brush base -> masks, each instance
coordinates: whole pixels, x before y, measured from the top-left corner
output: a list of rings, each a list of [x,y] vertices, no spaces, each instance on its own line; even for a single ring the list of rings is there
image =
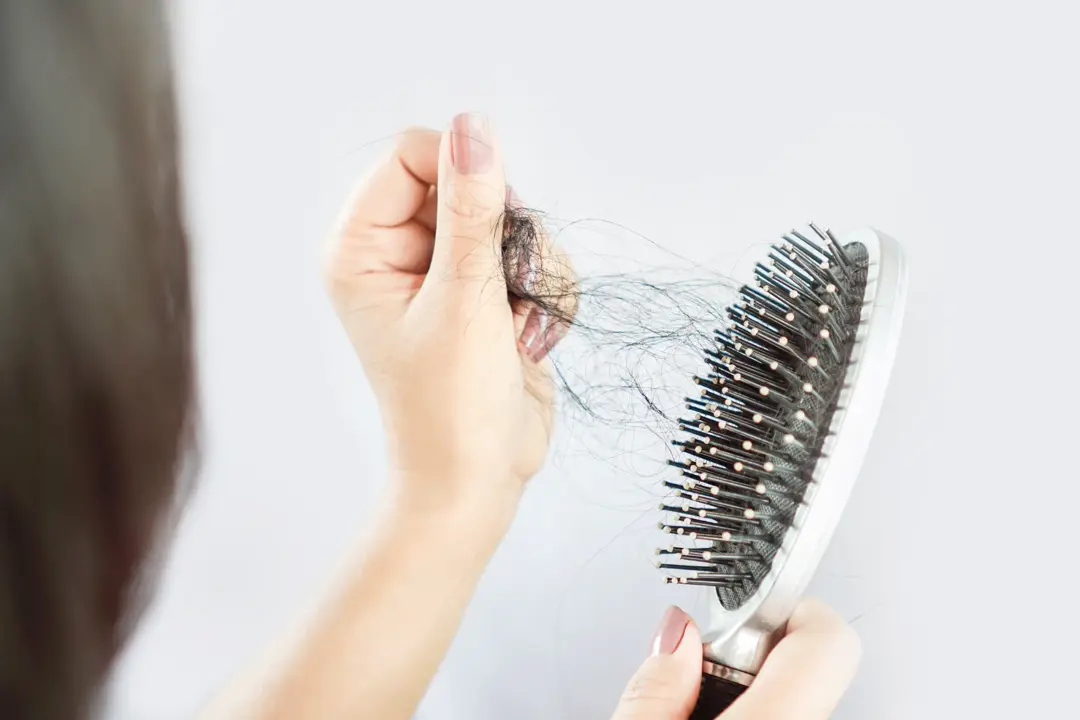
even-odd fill
[[[714,720],[733,703],[747,688],[754,677],[746,673],[706,662],[703,674],[697,703],[687,720]]]

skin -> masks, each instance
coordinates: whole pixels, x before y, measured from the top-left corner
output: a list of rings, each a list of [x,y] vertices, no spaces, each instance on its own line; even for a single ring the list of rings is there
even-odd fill
[[[563,334],[559,326],[540,336],[530,307],[510,304],[500,258],[501,218],[508,194],[499,144],[482,119],[457,117],[450,130],[409,129],[401,135],[395,151],[373,168],[346,206],[332,236],[325,275],[330,298],[375,392],[386,429],[391,477],[370,529],[341,573],[338,586],[269,659],[239,681],[206,713],[206,717],[259,719],[309,717],[405,720],[411,717],[450,644],[482,572],[511,523],[526,482],[540,469],[547,452],[553,419],[552,384],[544,354]],[[833,657],[836,629],[804,611],[752,690],[724,717],[797,717],[792,714],[756,715],[757,708],[783,709],[786,683],[805,700],[807,692],[818,693],[821,708],[842,691],[839,675],[831,679],[832,694],[820,688],[820,660]],[[635,683],[664,679],[674,714],[652,704],[646,709],[632,682],[615,718],[685,718],[693,702],[701,661],[700,636],[690,623],[676,652],[648,658]],[[540,257],[546,282],[573,283],[573,274],[563,254],[546,239]],[[482,147],[462,145],[471,138]]]
[[[770,655],[754,682],[720,717],[724,720],[825,720],[830,716],[854,677],[862,653],[858,635],[836,612],[814,599],[804,599],[789,621],[785,636]],[[690,618],[677,609],[672,609],[685,620],[682,638],[674,652],[665,652],[654,643],[652,652],[627,686],[612,720],[687,720],[696,700],[700,685],[703,652],[700,633]]]

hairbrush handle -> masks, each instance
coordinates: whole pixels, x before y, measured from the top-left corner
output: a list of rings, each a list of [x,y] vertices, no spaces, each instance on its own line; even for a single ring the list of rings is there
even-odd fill
[[[688,720],[714,720],[737,700],[748,687],[748,682],[753,678],[748,674],[715,665],[706,661],[703,672],[698,698]]]

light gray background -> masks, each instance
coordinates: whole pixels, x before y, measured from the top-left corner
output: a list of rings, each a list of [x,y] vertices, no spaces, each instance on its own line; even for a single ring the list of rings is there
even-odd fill
[[[694,261],[729,271],[746,248],[810,218],[843,229],[870,223],[903,241],[912,266],[908,320],[891,391],[859,488],[814,590],[854,620],[867,645],[864,668],[837,718],[1071,716],[1074,629],[1069,600],[1077,507],[1074,294],[1077,283],[1077,18],[1069,3],[870,2],[347,2],[343,0],[185,0],[177,5],[177,37],[186,130],[191,225],[196,237],[206,463],[154,611],[116,676],[112,718],[185,718],[315,597],[361,526],[385,467],[379,423],[366,384],[321,293],[316,252],[340,201],[363,168],[408,124],[443,125],[460,110],[484,110],[501,130],[511,179],[526,202],[567,221],[596,217],[627,228],[594,224],[565,231],[566,242],[587,252],[592,241],[647,256],[639,233]],[[663,587],[648,562],[653,482],[583,451],[563,436],[550,469],[536,479],[513,530],[489,571],[420,718],[606,718],[665,605],[677,601],[699,612],[698,596]]]

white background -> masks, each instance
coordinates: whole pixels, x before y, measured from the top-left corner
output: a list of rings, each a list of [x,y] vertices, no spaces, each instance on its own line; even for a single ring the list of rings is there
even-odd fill
[[[572,249],[625,241],[625,254],[646,253],[640,235],[695,261],[728,271],[744,250],[810,218],[841,230],[869,223],[901,240],[911,261],[908,319],[892,386],[862,480],[814,589],[855,621],[867,647],[863,670],[837,718],[1063,717],[1075,637],[1066,594],[1077,512],[1075,336],[1078,141],[1076,12],[1069,3],[873,2],[357,2],[341,0],[187,0],[177,4],[177,44],[187,144],[190,219],[197,247],[205,465],[157,604],[117,675],[111,718],[186,718],[319,593],[363,523],[385,468],[380,425],[365,382],[321,293],[318,248],[349,185],[406,124],[444,125],[459,110],[485,110],[502,133],[510,178],[525,202],[566,221],[597,217],[614,224],[564,233]],[[535,480],[513,531],[494,561],[420,718],[605,718],[646,647],[652,626],[670,601],[700,612],[697,596],[664,587],[649,563],[654,483],[579,451],[564,435],[550,467]]]

